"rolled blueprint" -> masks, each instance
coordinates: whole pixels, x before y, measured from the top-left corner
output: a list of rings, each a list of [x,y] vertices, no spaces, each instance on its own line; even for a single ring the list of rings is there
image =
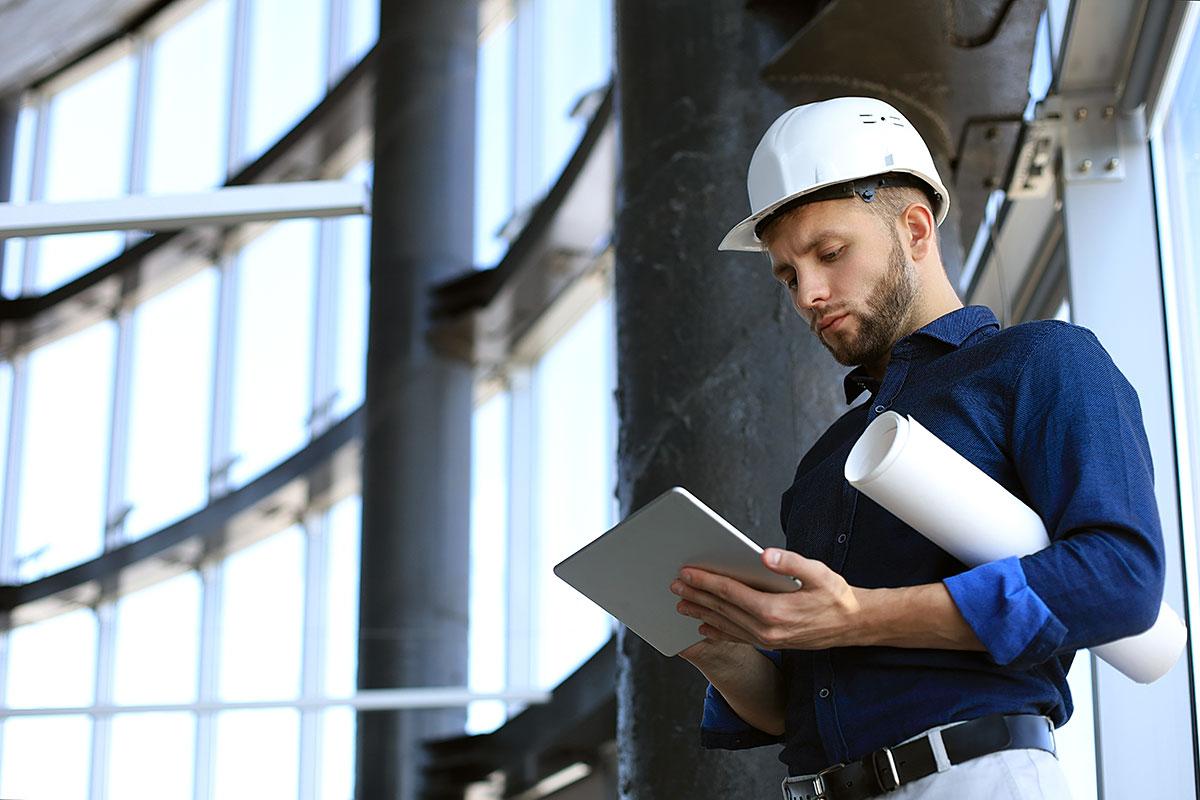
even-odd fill
[[[845,476],[850,484],[969,567],[1013,556],[1025,556],[1047,547],[1051,543],[1040,517],[1035,511],[913,419],[888,410],[869,425],[853,447],[845,464]],[[1185,647],[1187,632],[1178,615],[1164,603],[1156,623],[1144,633],[1092,648],[1093,653],[1138,683],[1151,683],[1166,674],[1176,662]]]

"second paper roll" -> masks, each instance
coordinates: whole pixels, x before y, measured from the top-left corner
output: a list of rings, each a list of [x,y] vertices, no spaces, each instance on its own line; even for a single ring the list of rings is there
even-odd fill
[[[874,419],[851,450],[845,466],[845,476],[850,484],[969,567],[1010,557],[1029,555],[1051,544],[1039,514],[913,419],[890,411]],[[1178,659],[1186,640],[1186,628],[1172,609],[1164,603],[1154,626],[1147,632],[1092,649],[1097,655],[1134,680],[1147,684],[1166,674]]]

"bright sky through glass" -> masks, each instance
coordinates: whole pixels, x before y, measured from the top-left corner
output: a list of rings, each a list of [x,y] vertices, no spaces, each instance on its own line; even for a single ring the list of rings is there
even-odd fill
[[[550,688],[558,684],[609,639],[613,623],[609,615],[552,573],[552,566],[604,532],[615,522],[612,518],[611,459],[609,428],[614,422],[612,390],[607,369],[611,314],[608,300],[597,303],[542,357],[534,376],[534,400],[538,413],[534,502],[538,542],[534,574],[536,658],[535,679],[538,686]]]
[[[207,498],[209,446],[217,290],[217,273],[209,267],[169,290],[141,304],[135,311],[133,325],[133,361],[130,398],[129,446],[125,497],[130,509],[125,521],[125,537],[130,540],[146,535],[202,507]]]
[[[28,398],[20,472],[16,534],[17,577],[29,581],[99,554],[103,543],[107,457],[109,441],[116,325],[105,321],[35,350],[28,358]]]
[[[249,162],[256,158],[301,116],[314,106],[323,94],[327,35],[326,4],[323,0],[256,0],[251,6],[250,32],[251,36],[246,130],[244,161]]]
[[[502,691],[508,681],[505,666],[510,647],[530,647],[528,642],[513,642],[506,618],[508,520],[510,487],[508,478],[510,458],[509,442],[510,402],[507,392],[500,392],[477,408],[473,414],[472,443],[469,641],[469,663],[468,686],[475,691]],[[468,706],[467,732],[488,732],[500,726],[507,716],[503,702],[481,701]]]
[[[145,187],[147,194],[198,191],[224,183],[226,171],[229,78],[231,53],[229,33],[232,0],[211,0],[199,9],[163,33],[154,43],[151,58],[151,77]]]
[[[308,420],[312,407],[311,388],[313,307],[317,224],[311,220],[292,220],[275,224],[243,250],[238,265],[238,293],[234,363],[232,449],[237,459],[230,474],[235,484],[242,485],[302,446],[308,434]]]
[[[535,493],[533,587],[510,587],[507,576],[510,400],[503,392],[477,412],[474,441],[469,685],[477,689],[505,689],[507,593],[534,591],[539,637],[518,643],[534,656],[534,683],[550,687],[609,637],[610,619],[559,585],[548,570],[556,560],[612,523],[610,307],[602,302],[534,367],[535,402],[544,408],[524,446],[536,449]],[[299,697],[306,634],[317,652],[316,694],[352,694],[357,670],[358,542],[362,503],[353,496],[335,505],[316,534],[293,525],[227,558],[217,569],[215,688],[220,701]],[[98,555],[103,542],[118,326],[108,320],[31,352],[16,511],[17,578],[31,579]],[[116,487],[127,507],[123,536],[136,540],[201,507],[207,496],[220,280],[215,264],[135,307],[129,326],[131,362],[124,479]],[[512,215],[520,184],[526,205],[547,189],[576,145],[586,121],[568,117],[580,94],[609,80],[609,0],[535,1],[524,6],[536,50],[522,81],[516,82],[515,22],[485,43],[486,76],[478,97],[488,135],[482,139],[479,195],[488,210],[475,238],[481,243]],[[267,225],[234,256],[231,443],[233,485],[246,484],[308,442],[313,383],[318,222],[302,220]],[[95,610],[84,608],[7,634],[6,703],[15,706],[187,703],[198,699],[205,590],[195,571],[122,596],[111,609],[111,681],[106,696],[95,697],[101,629]],[[149,41],[143,185],[148,194],[202,190],[225,180],[228,136],[234,0],[207,0]],[[21,111],[13,199],[29,199],[39,107],[46,113],[45,179],[39,196],[52,200],[115,197],[128,193],[138,54],[123,51]],[[264,152],[321,98],[326,82],[328,0],[249,0],[246,105],[238,166]],[[300,784],[300,714],[285,709],[217,712],[211,765],[213,796],[294,797]],[[108,797],[190,797],[197,748],[195,712],[118,713],[108,727]],[[6,719],[0,739],[0,796],[85,797],[90,773],[93,723],[85,716]],[[358,408],[364,397],[370,218],[333,220],[333,415],[338,418]],[[5,243],[4,292],[17,295],[26,254],[36,259],[31,292],[46,292],[118,253],[124,233],[44,237],[32,249],[23,241]],[[315,776],[318,797],[349,797],[353,784],[354,714],[346,708],[314,713],[322,744]],[[335,75],[352,65],[376,40],[378,19],[375,0],[336,0],[345,5]],[[304,631],[305,576],[315,558],[326,581],[312,629]],[[470,708],[469,728],[488,731],[504,721],[503,703],[480,703]],[[0,366],[0,416],[8,414],[11,369]],[[370,163],[359,163],[345,179],[371,181]],[[493,238],[483,262],[500,258],[504,245]],[[530,116],[517,126],[518,104]],[[521,146],[518,129],[535,136]]]
[[[127,193],[135,69],[134,58],[125,55],[55,95],[49,105],[45,187],[41,199],[52,201],[69,201],[117,197]],[[100,232],[50,236],[40,240],[35,285],[44,291],[67,281],[115,254],[125,240],[121,233]]]

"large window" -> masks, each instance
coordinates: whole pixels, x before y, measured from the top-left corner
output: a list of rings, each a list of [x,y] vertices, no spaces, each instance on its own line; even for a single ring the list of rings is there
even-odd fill
[[[606,296],[577,311],[577,320],[544,347],[531,364],[516,360],[507,367],[502,389],[491,392],[475,411],[473,436],[470,661],[469,686],[478,691],[553,689],[609,639],[615,627],[612,618],[554,575],[552,566],[615,524],[615,425],[612,306]],[[504,707],[500,703],[478,702],[469,711],[468,730],[489,731],[505,720]]]
[[[1200,177],[1200,38],[1194,34],[1178,73],[1178,81],[1166,104],[1166,113],[1159,135],[1152,141],[1158,202],[1161,255],[1163,260],[1173,397],[1176,417],[1176,445],[1179,452],[1181,524],[1184,536],[1184,563],[1192,632],[1200,621],[1200,551],[1200,393],[1197,380],[1200,375],[1200,326],[1196,318],[1200,303],[1200,278],[1196,275],[1200,260],[1200,205],[1194,193]],[[1193,668],[1200,665],[1200,645],[1194,632],[1190,639]]]
[[[15,547],[16,577],[28,581],[100,554],[106,528],[106,479],[111,410],[116,326],[106,321],[33,351],[26,362],[27,396],[19,469],[8,478],[17,482]]]
[[[156,268],[131,276],[150,279],[87,326],[30,325],[0,361],[0,570],[5,583],[38,580],[160,531],[267,472],[360,406],[364,396],[369,219],[361,216],[243,226],[209,248],[184,255],[176,281],[158,284]],[[87,605],[0,630],[0,797],[192,798],[200,785],[212,797],[352,797],[355,712],[335,703],[356,688],[359,500],[351,481],[290,509],[289,517],[239,521],[237,535],[171,562],[124,572]],[[177,0],[129,35],[25,94],[18,118],[12,201],[62,201],[209,190],[275,144],[375,42],[378,19],[372,0]],[[7,297],[43,294],[93,269],[144,234],[103,232],[4,241],[3,291]],[[330,164],[309,164],[314,177],[369,181],[372,169],[359,137]]]
[[[132,326],[133,345],[127,465],[125,480],[125,536],[130,539],[141,537],[201,507],[207,500],[211,405],[218,276],[210,267],[135,309]]]
[[[476,111],[476,179],[475,260],[480,267],[493,266],[505,253],[509,238],[519,232],[522,223],[558,177],[579,142],[595,104],[580,103],[590,93],[609,83],[612,67],[612,0],[512,0],[506,3],[483,4],[483,9],[495,15],[481,20]]]
[[[615,523],[615,426],[612,309],[609,299],[592,297],[555,311],[574,321],[548,338],[516,348],[522,353],[486,376],[473,427],[470,663],[469,686],[478,692],[554,688],[607,641],[613,630],[613,619],[553,575],[552,566]],[[481,5],[476,112],[475,263],[483,269],[498,263],[575,151],[596,104],[583,102],[610,82],[612,2],[607,0],[514,0]],[[489,731],[522,706],[477,701],[469,709],[468,730]]]

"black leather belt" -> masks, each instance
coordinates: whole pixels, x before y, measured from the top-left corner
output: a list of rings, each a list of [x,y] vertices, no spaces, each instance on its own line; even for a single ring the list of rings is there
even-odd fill
[[[935,773],[938,765],[928,735],[897,746],[876,750],[859,761],[831,766],[810,779],[790,779],[784,784],[794,800],[864,800],[886,794],[907,783]],[[1033,748],[1055,753],[1052,722],[1045,716],[995,714],[940,730],[941,736],[950,764],[957,764],[1001,750]]]

